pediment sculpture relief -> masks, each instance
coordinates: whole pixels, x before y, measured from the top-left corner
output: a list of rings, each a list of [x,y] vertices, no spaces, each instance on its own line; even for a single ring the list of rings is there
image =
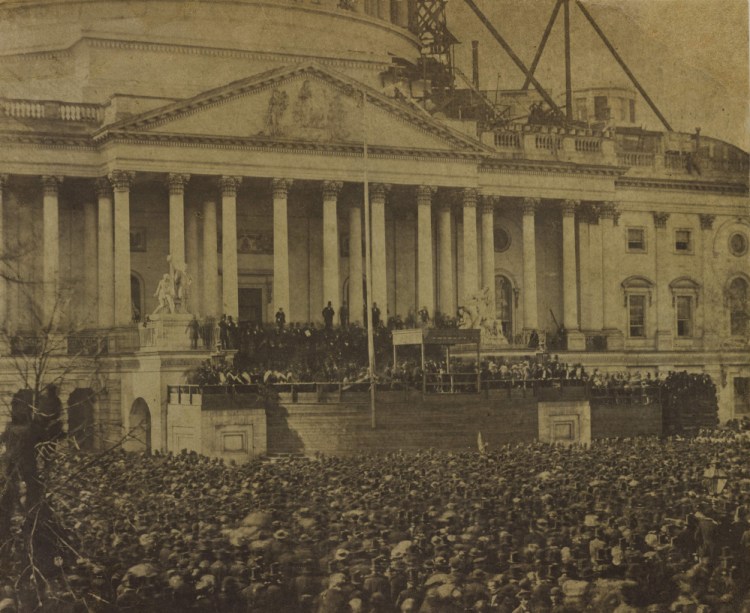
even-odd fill
[[[332,91],[314,84],[310,79],[305,79],[295,92],[276,87],[270,92],[263,128],[259,135],[273,137],[296,138],[315,141],[341,141],[350,140],[349,111],[344,97],[340,92]]]

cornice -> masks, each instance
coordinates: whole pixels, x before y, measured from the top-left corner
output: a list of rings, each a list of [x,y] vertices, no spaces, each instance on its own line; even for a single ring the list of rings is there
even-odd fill
[[[645,178],[622,177],[616,180],[616,188],[631,188],[652,190],[656,189],[686,191],[726,193],[746,195],[749,193],[747,184],[738,183],[715,182],[701,181],[682,181],[673,179]]]
[[[8,132],[0,132],[0,143],[27,145],[35,145],[41,148],[54,148],[77,149],[89,151],[97,151],[98,148],[89,135],[78,135],[54,133],[50,133]]]
[[[276,51],[264,51],[236,49],[163,42],[116,39],[85,35],[79,41],[94,47],[102,48],[132,50],[187,55],[198,55],[212,57],[268,61],[306,63],[312,60],[328,65],[347,68],[357,68],[380,72],[390,67],[391,63],[365,59],[357,60],[338,58],[322,55],[303,55]]]
[[[535,175],[548,175],[571,174],[610,177],[619,177],[628,171],[625,167],[568,163],[562,163],[558,161],[530,160],[517,159],[511,160],[498,160],[494,159],[479,166],[478,172],[485,174],[497,173],[502,174],[516,174],[521,173]]]
[[[351,157],[363,157],[363,146],[355,143],[337,143],[258,137],[205,136],[133,131],[112,131],[104,138],[99,139],[99,144],[112,143],[123,143],[139,145],[158,145],[196,148],[275,152],[284,153],[297,153]],[[438,159],[451,159],[455,161],[472,162],[483,159],[483,155],[479,153],[450,150],[405,148],[392,146],[378,146],[368,145],[368,156],[372,158],[397,159],[405,159],[427,161]]]

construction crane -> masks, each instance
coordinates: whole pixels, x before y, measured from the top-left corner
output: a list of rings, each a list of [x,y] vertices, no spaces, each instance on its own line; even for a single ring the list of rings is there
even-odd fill
[[[640,94],[667,130],[672,131],[671,126],[589,11],[580,0],[556,0],[531,65],[527,66],[479,7],[475,0],[462,0],[470,8],[525,77],[522,89],[527,90],[532,84],[550,110],[544,110],[537,106],[534,113],[537,119],[542,118],[554,122],[573,124],[572,96],[573,92],[572,79],[570,22],[571,18],[571,1],[577,7]],[[426,83],[428,75],[441,91],[453,90],[457,71],[454,66],[452,47],[459,42],[448,28],[446,16],[446,0],[415,0],[414,17],[413,21],[417,35],[423,47],[422,66],[423,77]],[[563,12],[565,44],[565,110],[561,109],[547,90],[534,75],[561,8]],[[470,90],[475,90],[483,103],[488,102],[478,89],[478,82],[470,83],[463,73],[457,74],[470,85]]]

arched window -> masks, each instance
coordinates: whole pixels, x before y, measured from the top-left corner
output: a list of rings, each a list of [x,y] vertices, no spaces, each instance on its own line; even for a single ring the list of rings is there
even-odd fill
[[[505,275],[496,275],[495,280],[495,304],[496,312],[495,316],[497,321],[501,322],[502,331],[505,338],[512,342],[513,338],[513,323],[514,295],[512,282]]]
[[[730,317],[730,332],[732,336],[747,336],[750,332],[749,326],[750,318],[750,306],[748,302],[748,297],[750,293],[748,281],[742,277],[735,277],[729,284],[727,291],[727,299]]]

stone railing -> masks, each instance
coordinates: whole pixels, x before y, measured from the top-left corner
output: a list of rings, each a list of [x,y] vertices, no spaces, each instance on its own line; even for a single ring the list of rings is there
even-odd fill
[[[40,101],[0,98],[0,113],[6,117],[25,119],[48,119],[72,122],[100,123],[103,117],[103,109],[100,105],[81,103],[67,103],[56,101]]]
[[[521,143],[520,134],[517,132],[494,132],[494,146],[501,149],[521,149]]]
[[[618,154],[618,163],[623,166],[632,167],[653,167],[655,164],[655,154],[642,152],[622,152]]]
[[[511,124],[506,128],[484,133],[481,138],[484,143],[495,148],[501,153],[519,159],[542,160],[547,159],[574,162],[616,165],[617,161],[614,151],[614,142],[608,133],[594,131],[589,129],[569,128],[528,124]]]

